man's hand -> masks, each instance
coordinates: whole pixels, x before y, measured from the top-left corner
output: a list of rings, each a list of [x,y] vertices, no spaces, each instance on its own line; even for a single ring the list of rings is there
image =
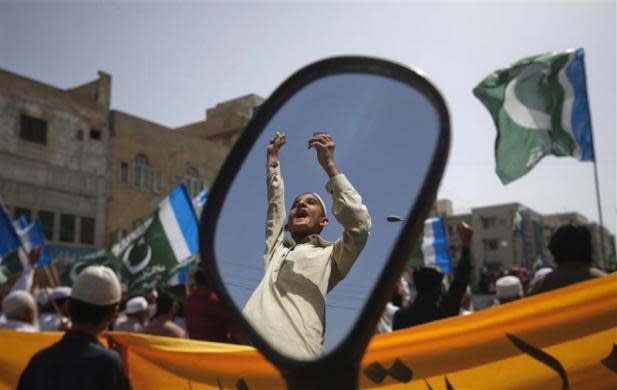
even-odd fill
[[[41,245],[37,245],[32,249],[28,255],[29,264],[33,267],[34,267],[40,256],[42,251],[42,247]]]
[[[461,240],[462,246],[466,248],[470,248],[472,236],[473,236],[473,231],[470,225],[464,222],[461,222],[458,226],[458,233]]]
[[[267,163],[270,164],[278,163],[279,159],[278,158],[278,153],[281,147],[285,144],[286,140],[286,136],[284,133],[276,132],[276,135],[271,140],[267,148]]]
[[[335,143],[330,134],[323,132],[315,133],[308,140],[308,148],[315,148],[317,152],[317,158],[320,165],[321,165],[328,175],[331,178],[339,174],[334,158]]]

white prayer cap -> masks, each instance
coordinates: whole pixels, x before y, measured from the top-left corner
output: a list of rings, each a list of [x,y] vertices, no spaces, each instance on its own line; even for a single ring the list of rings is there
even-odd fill
[[[148,307],[148,303],[144,297],[139,296],[131,299],[127,302],[126,306],[126,310],[125,310],[127,314],[132,314],[144,311],[146,311]]]
[[[322,198],[318,194],[313,192],[312,194],[317,198],[320,203],[322,207],[324,216],[328,215],[327,214],[327,209],[325,203]]]
[[[536,271],[533,278],[534,282],[536,280],[542,279],[545,276],[553,271],[552,268],[546,267],[544,268],[542,268]]]
[[[121,300],[121,289],[119,281],[115,273],[109,268],[102,266],[91,266],[84,269],[78,276],[74,283],[71,293],[71,298],[87,303],[103,306],[110,305],[117,303]]]
[[[41,306],[47,305],[49,302],[49,298],[51,294],[51,289],[47,287],[39,289],[38,289],[35,295],[36,299],[36,302]]]
[[[69,287],[64,286],[60,286],[52,289],[50,296],[51,301],[52,300],[56,300],[70,297],[71,293],[71,288]]]
[[[522,285],[518,277],[514,276],[504,276],[496,281],[496,294],[497,298],[503,299],[514,298],[519,298],[523,296],[523,292]]]
[[[34,299],[31,294],[26,291],[22,290],[18,290],[12,292],[6,296],[2,302],[2,310],[5,315],[7,319],[14,319],[21,320],[24,315],[28,309],[35,310],[36,308],[36,303]]]

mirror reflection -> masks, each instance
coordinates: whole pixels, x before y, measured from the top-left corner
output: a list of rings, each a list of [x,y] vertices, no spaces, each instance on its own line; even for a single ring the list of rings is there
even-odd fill
[[[386,217],[393,214],[406,215],[415,201],[437,143],[439,120],[437,111],[423,94],[406,84],[381,76],[365,74],[339,74],[316,80],[298,91],[271,119],[245,160],[228,193],[219,217],[215,238],[215,253],[222,279],[233,300],[254,328],[273,348],[290,357],[303,360],[319,358],[338,344],[351,329],[384,266],[402,225],[388,222]]]

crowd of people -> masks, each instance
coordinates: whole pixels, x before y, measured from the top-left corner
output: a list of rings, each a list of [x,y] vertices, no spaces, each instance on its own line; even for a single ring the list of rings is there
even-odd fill
[[[219,301],[200,268],[193,271],[182,302],[166,291],[152,290],[142,295],[123,296],[117,277],[110,269],[100,266],[91,266],[81,273],[72,287],[41,288],[30,291],[19,289],[9,292],[2,300],[2,314],[0,318],[0,327],[26,332],[49,331],[61,331],[66,333],[59,342],[35,355],[21,377],[19,389],[35,389],[48,388],[49,383],[37,382],[46,373],[54,369],[60,388],[89,388],[89,382],[76,382],[71,374],[53,361],[65,361],[85,372],[92,370],[91,365],[104,363],[109,371],[105,376],[110,388],[126,388],[128,384],[122,370],[120,357],[113,351],[104,348],[96,338],[105,330],[141,333],[169,337],[186,338],[227,343],[247,343]],[[390,332],[453,316],[470,314],[474,312],[473,296],[470,284],[471,277],[470,246],[473,232],[467,224],[461,224],[458,231],[463,243],[462,254],[450,279],[435,266],[423,266],[413,270],[410,282],[402,277],[376,328],[379,333]],[[500,305],[604,275],[605,273],[592,267],[591,234],[584,226],[564,225],[555,232],[549,244],[556,265],[554,269],[546,267],[531,272],[522,267],[514,267],[488,281],[484,287],[494,294],[494,305]]]
[[[247,342],[219,301],[204,272],[198,268],[192,271],[190,280],[182,291],[154,290],[129,296],[122,293],[117,275],[105,266],[90,266],[79,274],[72,287],[34,288],[15,283],[11,291],[2,290],[0,327],[26,332],[47,331],[65,331],[61,340],[36,354],[21,376],[18,389],[77,388],[123,389],[129,387],[119,354],[103,347],[96,338],[104,331],[133,332],[167,337],[184,338],[226,343],[243,343]],[[322,354],[325,335],[325,310],[326,294],[344,279],[367,241],[371,224],[370,216],[360,196],[336,166],[334,159],[334,141],[327,133],[314,133],[307,145],[316,149],[318,161],[329,178],[327,188],[333,199],[333,215],[343,228],[342,238],[333,243],[320,239],[319,234],[329,221],[325,205],[317,193],[304,193],[297,195],[287,217],[285,213],[283,182],[278,159],[279,150],[285,143],[285,135],[278,132],[267,148],[267,176],[269,205],[266,224],[266,249],[264,259],[264,277],[244,308],[243,314],[268,342],[297,357],[316,357]],[[427,265],[414,269],[408,278],[402,278],[379,321],[376,332],[385,333],[459,315],[468,315],[474,312],[474,295],[471,288],[471,246],[473,231],[469,225],[461,223],[458,231],[462,246],[461,256],[453,273],[447,277],[438,267]],[[521,267],[515,267],[491,278],[484,275],[476,286],[493,294],[495,306],[603,275],[603,272],[592,267],[591,233],[583,226],[565,225],[555,232],[548,246],[557,267],[531,271]],[[32,263],[36,260],[36,248],[29,256]]]
[[[474,312],[473,295],[470,284],[471,275],[470,252],[471,237],[473,233],[470,227],[464,223],[459,226],[459,236],[462,242],[462,255],[450,281],[436,266],[423,266],[413,270],[409,281],[403,277],[386,308],[378,325],[377,332],[384,333],[406,328],[457,315],[468,315]],[[483,273],[479,284],[479,296],[490,297],[492,302],[484,303],[482,309],[493,306],[507,303],[590,279],[606,275],[606,273],[592,266],[592,244],[590,231],[584,226],[568,224],[561,227],[555,231],[549,244],[549,249],[556,264],[555,268],[541,267],[533,272],[521,266],[516,266],[501,272]]]

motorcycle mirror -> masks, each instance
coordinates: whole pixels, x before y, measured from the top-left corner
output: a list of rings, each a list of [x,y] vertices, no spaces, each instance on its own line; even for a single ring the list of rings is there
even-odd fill
[[[385,305],[411,253],[435,198],[449,151],[450,127],[446,104],[437,89],[419,72],[385,60],[363,57],[335,57],[309,65],[291,76],[259,108],[231,151],[215,181],[201,217],[200,241],[201,265],[220,298],[246,336],[281,372],[290,388],[357,388],[360,361]],[[330,172],[319,164],[314,148],[308,148],[307,139],[319,132],[328,132],[336,144],[333,154],[337,169],[345,176],[330,178]],[[318,193],[325,203],[329,224],[320,231],[313,224],[322,220],[308,205],[296,206],[307,209],[299,213],[290,209],[297,194]],[[278,131],[286,134],[286,142],[279,150],[279,164],[266,165],[266,150]],[[264,229],[269,202],[271,206],[266,234],[269,244],[264,251]],[[396,225],[387,221],[387,216],[406,212]],[[266,190],[266,175],[278,175],[276,181]],[[275,198],[283,193],[286,200]]]

